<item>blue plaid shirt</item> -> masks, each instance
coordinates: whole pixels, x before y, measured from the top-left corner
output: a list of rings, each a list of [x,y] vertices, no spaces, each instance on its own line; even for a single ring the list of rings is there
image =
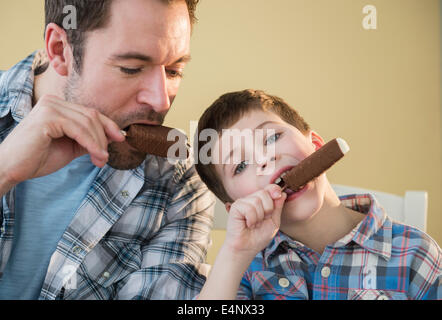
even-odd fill
[[[214,197],[200,180],[192,163],[193,156],[185,161],[178,161],[172,165],[165,159],[149,155],[140,166],[132,170],[122,171],[106,166],[101,169],[76,214],[62,236],[51,258],[39,299],[190,299],[200,291],[210,268],[204,262],[209,243],[213,217]],[[0,72],[0,142],[4,140],[14,127],[31,111],[34,79],[33,64],[35,52],[6,72]],[[0,200],[0,278],[8,260],[12,247],[14,232],[14,187]]]
[[[347,235],[333,244],[326,247],[321,255],[299,242],[293,240],[281,232],[277,234],[268,247],[257,255],[242,279],[238,294],[238,299],[272,299],[277,300],[290,299],[301,300],[312,299],[317,300],[328,299],[332,300],[361,299],[442,299],[441,280],[441,250],[435,241],[418,229],[392,221],[370,194],[339,197],[346,207],[366,214],[365,218]]]

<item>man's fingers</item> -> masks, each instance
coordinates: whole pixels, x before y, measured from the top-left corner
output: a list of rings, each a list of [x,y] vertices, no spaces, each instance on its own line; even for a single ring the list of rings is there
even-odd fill
[[[104,131],[108,139],[108,143],[115,141],[116,142],[121,142],[125,140],[125,136],[121,131],[119,127],[114,121],[102,114],[100,114],[100,120],[103,126],[104,130]]]

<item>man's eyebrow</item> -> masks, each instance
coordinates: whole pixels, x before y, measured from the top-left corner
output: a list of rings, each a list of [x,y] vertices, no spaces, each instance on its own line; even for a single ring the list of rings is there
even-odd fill
[[[190,62],[192,58],[190,54],[187,54],[185,55],[173,63],[173,64],[182,63],[186,63]]]
[[[121,60],[139,60],[145,62],[153,62],[153,58],[144,54],[136,52],[126,52],[128,53],[115,54],[110,57],[110,60],[116,61]],[[192,55],[188,54],[180,58],[171,64],[183,63],[187,63],[191,60],[191,56]]]
[[[110,60],[140,60],[146,62],[151,62],[153,61],[152,57],[140,53],[134,52],[126,52],[128,53],[116,54],[112,55],[110,58]]]

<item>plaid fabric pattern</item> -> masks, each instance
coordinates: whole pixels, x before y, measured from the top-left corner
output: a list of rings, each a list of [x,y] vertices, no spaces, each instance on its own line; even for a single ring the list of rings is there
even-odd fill
[[[148,155],[146,159],[137,169],[122,171],[113,169],[108,166],[103,167],[59,242],[50,262],[39,299],[190,299],[201,290],[210,267],[204,263],[209,242],[213,218],[214,198],[199,178],[190,159],[171,164],[165,159]],[[10,131],[31,111],[34,75],[32,70],[35,52],[8,71],[0,74],[0,141],[4,140]],[[12,249],[14,220],[14,188],[2,198],[0,205],[0,277]]]
[[[293,240],[281,232],[277,234],[268,247],[258,254],[243,277],[237,296],[238,299],[272,299],[277,300],[290,299],[301,300],[312,299],[316,300],[327,299],[331,300],[362,299],[442,299],[441,280],[441,250],[437,243],[426,234],[415,228],[393,221],[388,217],[371,194],[341,196],[340,199],[345,206],[366,214],[365,218],[347,235],[335,243],[326,247],[321,255],[299,242]]]

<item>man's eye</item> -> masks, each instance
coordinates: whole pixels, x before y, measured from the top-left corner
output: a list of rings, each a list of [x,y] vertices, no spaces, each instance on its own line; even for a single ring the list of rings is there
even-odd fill
[[[175,70],[167,70],[167,73],[170,78],[183,78],[183,76],[184,76],[182,72]]]
[[[273,143],[277,140],[278,140],[281,134],[280,133],[276,133],[272,135],[265,141],[265,145],[272,143]]]
[[[234,175],[240,174],[247,166],[247,162],[246,161],[242,161],[238,166],[236,166],[234,173]]]
[[[130,68],[120,67],[120,71],[124,73],[129,75],[133,75],[138,73],[141,72],[141,68],[138,68],[134,69]]]

